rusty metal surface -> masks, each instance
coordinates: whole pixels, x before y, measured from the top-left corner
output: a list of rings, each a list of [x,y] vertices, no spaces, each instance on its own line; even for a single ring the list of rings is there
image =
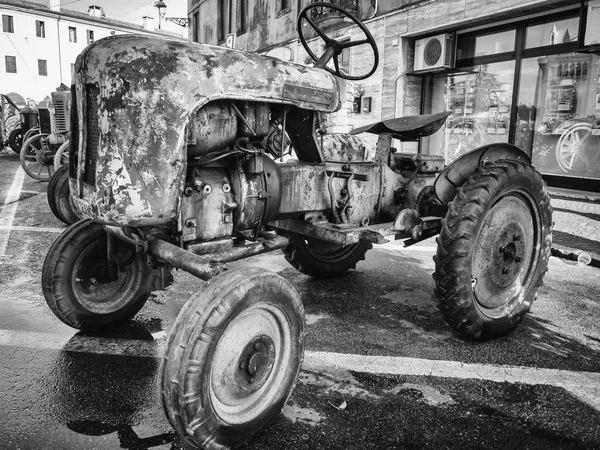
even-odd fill
[[[93,189],[86,189],[83,182],[86,164],[78,164],[78,190],[72,191],[84,196],[81,207],[99,221],[120,225],[142,226],[175,223],[177,216],[187,161],[186,130],[191,114],[209,102],[218,98],[288,104],[308,110],[333,112],[341,106],[336,78],[323,71],[254,54],[249,54],[225,48],[144,36],[126,35],[102,39],[87,47],[77,59],[75,71],[78,118],[79,158],[84,161],[93,154],[96,174],[88,179]],[[308,95],[299,98],[284,98],[284,87],[291,85],[308,90],[317,88],[332,95],[330,103],[314,102]]]
[[[457,188],[461,186],[480,164],[486,162],[491,162],[503,159],[519,160],[530,164],[531,161],[528,155],[519,148],[510,144],[502,143],[497,143],[480,147],[463,155],[446,167],[444,170],[437,178],[434,185],[435,192],[439,199],[445,204],[451,201],[454,197]]]
[[[381,190],[381,166],[370,162],[344,163],[337,163],[329,162],[325,164],[288,163],[279,165],[281,170],[283,190],[279,216],[301,212],[330,210],[332,202],[330,193],[333,191],[334,200],[347,201],[351,208],[345,210],[348,214],[347,221],[359,223],[366,218],[369,222],[373,222],[377,216]]]
[[[367,141],[355,136],[339,133],[341,134],[324,134],[320,140],[322,152],[326,161],[367,161],[372,158],[375,152],[374,146]]]

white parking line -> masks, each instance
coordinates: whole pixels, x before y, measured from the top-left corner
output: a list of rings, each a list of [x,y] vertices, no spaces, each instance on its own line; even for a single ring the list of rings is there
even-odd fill
[[[18,205],[18,201],[23,184],[25,175],[23,168],[19,166],[13,179],[13,182],[4,202],[4,206],[0,212],[0,226],[12,226]],[[9,233],[0,234],[0,256],[4,256],[8,242],[9,237]]]
[[[497,382],[519,383],[531,385],[549,385],[563,388],[584,403],[600,411],[600,373],[513,366],[478,364],[468,364],[455,361],[433,360],[403,357],[370,356],[324,352],[306,351],[303,370],[333,372],[340,370],[386,375],[430,376],[448,378],[482,380]],[[164,353],[165,333],[161,332],[154,334],[159,339],[154,341],[117,339],[79,336],[62,336],[46,333],[11,330],[0,330],[0,346],[6,346],[23,348],[143,357],[161,358]]]

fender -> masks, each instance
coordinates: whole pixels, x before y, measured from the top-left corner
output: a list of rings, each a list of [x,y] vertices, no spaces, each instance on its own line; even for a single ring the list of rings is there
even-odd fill
[[[187,164],[186,132],[191,116],[212,100],[235,100],[293,105],[302,110],[332,112],[340,108],[340,82],[326,71],[227,48],[140,35],[121,35],[101,39],[88,46],[77,58],[74,77],[74,98],[77,114],[72,133],[72,151],[78,151],[77,173],[70,172],[73,196],[77,208],[85,215],[91,215],[108,224],[135,224],[139,226],[172,223],[177,217]]]
[[[437,196],[442,203],[446,205],[454,198],[457,188],[463,185],[466,180],[476,169],[481,164],[485,162],[492,162],[504,159],[520,161],[531,165],[530,157],[521,149],[513,145],[505,143],[496,143],[477,148],[461,156],[445,168],[439,175],[434,184],[434,189]]]

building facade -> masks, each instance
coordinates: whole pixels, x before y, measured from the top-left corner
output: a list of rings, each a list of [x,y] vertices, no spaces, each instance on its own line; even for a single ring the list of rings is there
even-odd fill
[[[0,93],[16,93],[24,98],[39,102],[62,84],[69,86],[71,82],[71,71],[77,55],[89,44],[95,40],[112,35],[129,33],[158,34],[141,26],[105,18],[102,9],[96,6],[90,6],[88,14],[68,10],[61,7],[59,0],[48,0],[47,4],[43,4],[19,0],[0,0],[1,27],[0,32]]]
[[[513,143],[527,152],[550,185],[600,192],[600,0],[506,0],[501,2],[482,0],[331,0],[361,17],[376,40],[379,51],[379,67],[369,79],[347,83],[347,101],[341,111],[328,120],[335,131],[342,131],[381,120],[406,115],[452,111],[442,130],[419,143],[397,143],[398,150],[443,155],[448,163],[475,147],[496,142]],[[189,0],[190,40],[218,45],[233,45],[239,49],[268,54],[303,65],[312,61],[299,43],[296,23],[298,14],[311,0]],[[347,21],[322,20],[323,26],[330,36],[341,41],[363,39],[360,29]],[[372,55],[362,46],[350,47],[342,59],[342,64],[351,74],[372,63]],[[317,55],[323,48],[323,41],[316,36],[307,42]]]

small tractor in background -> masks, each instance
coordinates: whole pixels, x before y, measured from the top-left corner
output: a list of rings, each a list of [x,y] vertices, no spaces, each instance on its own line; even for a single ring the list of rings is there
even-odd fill
[[[170,424],[189,444],[206,449],[236,448],[276,418],[296,384],[303,359],[305,328],[303,303],[291,283],[274,272],[252,268],[225,269],[228,262],[279,249],[294,268],[312,277],[340,276],[357,265],[373,245],[400,238],[411,244],[439,233],[434,277],[439,309],[450,326],[467,339],[484,340],[507,334],[521,322],[540,288],[550,257],[552,212],[546,186],[524,152],[509,144],[495,144],[478,148],[445,167],[441,157],[393,152],[391,139],[413,141],[438,131],[449,113],[395,118],[354,130],[353,135],[368,132],[379,136],[373,160],[365,160],[353,136],[318,137],[320,116],[340,109],[344,78],[363,79],[374,73],[380,57],[373,37],[361,21],[332,3],[311,3],[297,18],[300,41],[315,61],[314,68],[221,47],[142,36],[113,36],[91,43],[76,60],[71,109],[71,131],[67,172],[71,205],[82,219],[72,224],[51,245],[43,265],[42,288],[49,307],[63,323],[82,330],[106,327],[130,319],[142,308],[152,290],[167,287],[174,267],[210,282],[186,302],[169,333],[160,378],[163,407]],[[328,36],[311,17],[315,8],[331,8],[358,27],[364,36],[352,41],[338,41]],[[341,72],[339,58],[344,48],[360,45],[373,54],[373,66],[360,76]],[[306,32],[311,29],[324,41],[324,53],[318,57],[307,47]],[[281,160],[288,139],[298,160]],[[50,166],[43,149],[25,153]],[[37,141],[60,145],[45,135]]]
[[[55,159],[57,154],[64,155],[64,149],[68,147],[70,120],[70,90],[63,91],[59,90],[51,93],[51,100],[41,101],[37,108],[39,128],[31,128],[39,132],[23,136],[23,144],[20,150],[20,156],[21,164],[26,173],[33,178],[40,181],[49,181],[55,171]]]

